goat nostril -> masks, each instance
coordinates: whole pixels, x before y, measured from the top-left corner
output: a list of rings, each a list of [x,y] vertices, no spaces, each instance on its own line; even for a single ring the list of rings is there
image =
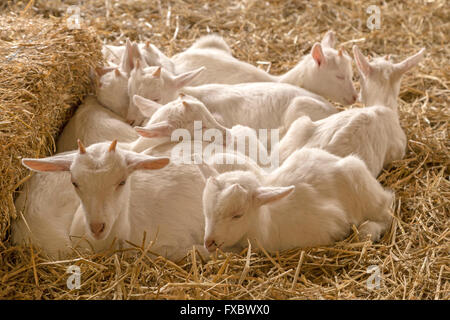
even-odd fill
[[[105,223],[91,223],[90,226],[91,230],[95,235],[99,235],[100,234],[104,231],[105,227]]]
[[[215,245],[215,241],[213,240],[206,240],[205,243],[205,247],[208,248],[209,248]]]

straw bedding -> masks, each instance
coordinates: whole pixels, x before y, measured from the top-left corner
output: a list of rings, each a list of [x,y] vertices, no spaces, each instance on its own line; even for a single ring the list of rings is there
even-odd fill
[[[405,159],[396,162],[379,176],[378,181],[395,192],[394,223],[381,242],[375,244],[359,238],[356,231],[348,239],[330,247],[298,249],[271,255],[257,247],[248,248],[240,254],[219,254],[212,261],[204,262],[191,251],[186,260],[176,264],[161,258],[150,260],[145,253],[152,248],[135,247],[132,257],[125,257],[124,252],[86,256],[77,254],[73,260],[50,262],[33,247],[12,247],[7,239],[0,246],[0,297],[22,299],[38,298],[47,299],[178,299],[446,299],[450,298],[449,147],[448,131],[449,111],[449,73],[450,53],[448,45],[450,11],[444,0],[424,4],[418,1],[394,1],[381,6],[381,29],[371,31],[367,27],[366,3],[362,1],[332,1],[311,3],[307,1],[137,1],[81,1],[82,25],[93,27],[105,42],[120,44],[128,37],[134,40],[149,40],[170,56],[187,48],[199,36],[213,31],[223,35],[237,57],[276,74],[289,70],[331,27],[337,32],[339,44],[349,51],[355,42],[367,54],[392,54],[393,61],[399,61],[426,46],[426,59],[403,78],[399,100],[400,120],[409,140]],[[38,156],[53,151],[53,137],[69,113],[67,105],[71,105],[85,93],[87,75],[74,56],[97,51],[94,38],[69,48],[49,42],[55,50],[78,52],[64,61],[41,57],[41,64],[30,58],[37,54],[36,46],[28,46],[17,58],[24,59],[29,49],[27,68],[45,68],[54,88],[47,88],[45,97],[29,88],[45,84],[33,78],[23,78],[20,69],[25,63],[12,66],[4,62],[5,53],[1,54],[1,116],[2,188],[1,209],[3,228],[8,225],[12,198],[7,196],[25,174],[16,161],[18,156]],[[36,1],[29,9],[42,17],[44,26],[64,16],[70,1]],[[68,291],[66,268],[71,265],[78,265],[82,271],[81,289]],[[366,282],[370,275],[367,270],[372,264],[379,267],[381,278],[380,288],[369,289]],[[4,13],[23,11],[26,3],[18,2],[14,5],[4,5]],[[51,113],[42,115],[35,105],[53,100]],[[61,102],[61,88],[71,87],[70,97]],[[5,30],[19,29],[21,21],[16,18]],[[88,38],[93,36],[85,29],[72,33]],[[3,32],[0,39],[3,49],[9,33]],[[13,87],[20,91],[20,101],[12,91]],[[68,70],[77,81],[68,82]],[[33,36],[30,28],[20,34]],[[12,125],[18,121],[24,122],[24,126]]]

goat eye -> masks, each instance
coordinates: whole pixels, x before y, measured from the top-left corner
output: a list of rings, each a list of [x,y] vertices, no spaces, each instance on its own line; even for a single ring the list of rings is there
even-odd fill
[[[343,80],[346,78],[343,76],[336,76],[339,80]]]
[[[78,188],[78,184],[76,182],[72,182],[72,185],[76,188]]]
[[[122,181],[117,185],[121,186],[125,185],[126,181],[127,180],[124,180]]]
[[[242,217],[244,215],[240,213],[237,213],[233,215],[232,218],[234,220],[236,220]]]

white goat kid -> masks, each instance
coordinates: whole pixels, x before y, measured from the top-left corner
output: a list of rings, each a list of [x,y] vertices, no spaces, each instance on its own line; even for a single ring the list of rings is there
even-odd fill
[[[161,66],[170,71],[174,73],[175,69],[173,63],[173,62],[156,47],[148,41],[144,43],[137,44],[143,58],[148,66]],[[130,43],[128,39],[126,45],[121,46],[107,45],[103,45],[102,51],[103,55],[108,62],[113,66],[120,64],[127,49],[127,45]]]
[[[101,105],[94,96],[88,96],[78,108],[75,114],[66,125],[57,140],[57,152],[59,153],[76,149],[77,147],[77,139],[83,140],[87,146],[95,143],[106,141],[113,141],[116,137],[119,141],[131,143],[140,137],[131,126],[125,122],[125,119]]]
[[[207,181],[203,195],[203,207],[205,218],[205,247],[210,251],[214,251],[218,248],[225,250],[239,250],[247,245],[248,238],[254,246],[259,243],[267,250],[272,252],[300,247],[329,245],[346,237],[351,231],[351,224],[357,225],[361,236],[365,237],[370,234],[373,241],[377,241],[390,225],[392,218],[389,212],[392,201],[392,195],[383,189],[379,183],[370,174],[362,161],[352,156],[341,158],[319,149],[304,148],[293,153],[280,168],[261,178],[248,171],[233,171],[220,174],[205,163],[198,166]]]
[[[123,53],[120,60],[117,65],[112,64],[111,66],[96,69],[99,78],[96,82],[97,84],[97,96],[100,103],[122,117],[127,118],[129,111],[129,78],[133,70],[137,68],[138,63],[142,69],[151,66],[159,67],[164,66],[168,70],[172,70],[167,64],[168,62],[162,61],[158,58],[148,59],[145,53],[151,50],[152,46],[145,44],[141,50],[138,45],[127,40],[126,44],[123,49]],[[157,56],[156,50],[153,54]]]
[[[198,85],[210,83],[232,84],[252,82],[279,82],[286,83],[301,87],[320,95],[346,105],[355,102],[357,97],[352,81],[351,59],[343,50],[334,50],[335,40],[334,32],[329,31],[324,37],[321,43],[315,43],[312,48],[311,53],[305,56],[293,69],[281,76],[273,76],[250,64],[239,60],[231,56],[229,48],[223,40],[219,41],[216,35],[213,39],[205,37],[201,38],[191,47],[185,51],[172,57],[175,68],[175,73],[179,74],[197,69],[202,66],[206,67],[206,71],[193,81],[190,85]]]
[[[187,140],[195,140],[209,142],[215,145],[215,148],[204,146],[214,153],[221,150],[232,153],[237,151],[251,158],[261,166],[266,166],[270,165],[270,158],[264,145],[259,139],[255,130],[241,125],[237,125],[230,128],[226,128],[217,121],[202,102],[192,97],[183,95],[177,100],[170,103],[170,107],[164,106],[155,113],[146,127],[135,127],[135,129],[141,136],[152,139],[156,138],[161,139],[161,143],[170,142],[178,142],[180,138]],[[160,108],[155,102],[135,95],[134,99],[137,105],[144,105],[148,108]],[[188,134],[184,131],[177,129],[185,129]]]
[[[195,42],[188,50],[200,49],[217,50],[221,52],[219,53],[224,53],[229,55],[231,56],[232,55],[232,51],[231,49],[226,42],[220,35],[216,34],[210,34],[201,37],[197,40]]]
[[[286,84],[303,87],[311,92],[316,93],[314,97],[323,96],[345,104],[352,104],[357,97],[352,81],[351,58],[341,50],[337,51],[332,48],[335,41],[333,32],[329,32],[323,39],[322,44],[316,43],[313,48],[311,54],[306,56],[295,68],[278,79],[251,65],[240,61],[234,58],[225,50],[217,43],[217,39],[213,38],[212,45],[209,38],[200,38],[198,47],[195,43],[192,48],[176,57],[185,57],[191,66],[186,70],[178,68],[175,74],[165,69],[161,71],[154,68],[148,68],[140,67],[131,74],[129,82],[129,90],[130,98],[136,94],[164,104],[177,98],[179,92],[183,92],[200,98],[203,88],[198,92],[193,88],[180,89],[186,85],[197,86],[203,84],[216,83],[223,84],[210,87],[215,95],[215,89],[220,90],[227,84],[265,82],[273,83],[258,83],[260,88],[267,91],[269,87],[273,90],[287,88]],[[139,115],[136,107],[130,100],[130,119],[135,121],[137,125],[144,123],[143,115]],[[263,78],[257,77],[246,79],[246,73],[251,76],[252,72],[246,69],[252,70],[256,73],[263,74]],[[236,81],[221,81],[228,76],[236,77]],[[228,86],[227,93],[240,86]],[[241,91],[255,89],[248,83],[248,88],[241,89]],[[280,82],[285,83],[274,86],[273,82]],[[182,63],[184,58],[177,58],[181,60],[173,63]],[[328,109],[333,107],[320,97],[326,103]],[[227,95],[221,93],[221,98]],[[240,93],[232,92],[235,96]],[[312,103],[308,100],[305,104]],[[300,95],[305,95],[304,91]]]
[[[124,53],[121,57],[121,59],[117,65],[112,65],[105,67],[97,68],[96,94],[99,102],[104,106],[124,118],[127,116],[129,102],[128,87],[128,82],[131,70],[134,68],[136,58],[141,56],[137,45],[127,40]]]
[[[75,114],[70,120],[64,129],[57,142],[57,151],[62,152],[76,149],[77,145],[77,139],[80,139],[88,145],[99,142],[106,141],[111,141],[116,138],[122,142],[131,142],[136,140],[138,136],[134,130],[126,122],[129,107],[128,84],[129,74],[135,67],[136,60],[142,58],[136,44],[127,41],[126,50],[118,67],[111,67],[97,68],[96,72],[99,77],[96,82],[97,99],[94,97],[87,97],[83,103],[79,106]]]
[[[200,253],[206,257],[208,252],[203,248],[204,226],[201,197],[204,181],[195,165],[182,165],[170,164],[162,170],[153,170],[166,166],[168,158],[155,157],[122,150],[113,143],[97,143],[87,148],[80,143],[78,151],[58,155],[42,159],[24,159],[23,164],[37,172],[28,182],[16,202],[17,212],[23,212],[23,219],[14,220],[12,227],[12,236],[15,244],[24,244],[31,241],[54,259],[67,256],[71,251],[71,247],[80,246],[84,248],[86,239],[97,252],[109,249],[114,238],[120,241],[115,244],[123,244],[124,239],[136,244],[141,244],[144,230],[148,241],[156,240],[150,250],[175,260],[181,259],[192,246],[197,246]],[[227,164],[214,166],[220,173],[229,170],[259,170],[256,165],[248,159],[243,165],[236,159]],[[239,157],[238,155],[216,154],[208,160],[213,163],[220,163],[219,158]]]
[[[203,102],[207,109],[227,127],[232,127],[239,124],[255,129],[280,129],[280,137],[284,135],[291,123],[299,117],[306,115],[315,120],[322,119],[337,112],[337,109],[321,97],[306,90],[288,84],[268,83],[243,83],[245,84],[234,85],[212,84],[194,87],[186,87],[180,90],[173,90],[171,96],[174,100],[181,94],[192,96]],[[167,104],[164,108],[160,106],[141,103],[138,107],[143,116],[151,116],[160,108],[159,114],[170,113],[171,103]],[[136,102],[133,95],[133,102]]]
[[[175,166],[170,166],[161,171],[157,170],[166,166],[170,162],[167,157],[158,158],[116,148],[116,140],[111,143],[99,143],[86,148],[80,143],[78,152],[41,159],[24,159],[23,163],[32,170],[50,172],[61,171],[70,172],[71,182],[81,205],[72,223],[70,234],[78,242],[79,237],[84,237],[91,242],[96,251],[101,251],[109,248],[113,239],[128,241],[137,244],[142,244],[144,232],[146,232],[146,246],[154,239],[151,251],[175,260],[184,256],[187,249],[191,249],[193,245],[201,245],[203,237],[203,217],[201,211],[201,191],[204,185],[202,180],[195,167],[187,166],[182,170]],[[49,219],[53,213],[48,214]]]
[[[147,67],[143,66],[140,59],[136,59],[136,67],[132,70],[128,84],[128,92],[130,97],[138,95],[161,104],[165,104],[174,100],[179,89],[189,84],[205,70],[204,67],[191,71],[177,75],[175,75],[160,67]],[[130,121],[135,125],[141,125],[152,115],[147,112],[144,116],[131,98],[129,103],[127,118]]]
[[[397,110],[397,99],[399,92],[402,75],[420,62],[424,54],[424,49],[400,63],[394,64],[383,58],[375,58],[370,64],[355,45],[354,52],[357,67],[361,75],[361,100],[368,108],[355,108],[343,111],[321,120],[314,122],[306,116],[296,120],[273,152],[278,157],[281,164],[294,150],[303,147],[316,147],[321,148],[339,156],[356,155],[364,161],[372,174],[376,177],[384,167],[392,162],[404,158],[407,138],[400,125]]]
[[[25,182],[15,202],[16,210],[18,214],[18,218],[11,223],[11,237],[14,244],[21,245],[25,245],[30,242],[35,246],[41,248],[50,258],[55,259],[61,258],[70,251],[71,243],[69,237],[69,230],[75,213],[79,205],[79,201],[77,196],[70,184],[70,174],[67,172],[49,173],[36,173],[32,175],[30,179]],[[59,156],[62,162],[67,155],[61,154],[52,158],[57,162]]]

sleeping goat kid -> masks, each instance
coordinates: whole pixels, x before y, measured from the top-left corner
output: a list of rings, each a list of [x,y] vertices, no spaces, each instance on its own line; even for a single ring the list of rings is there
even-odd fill
[[[239,124],[254,129],[280,129],[280,138],[285,134],[291,123],[299,117],[306,115],[315,120],[323,119],[337,112],[336,108],[321,97],[306,90],[287,84],[261,83],[247,83],[236,85],[229,85],[213,84],[194,87],[188,87],[173,92],[172,99],[176,99],[180,94],[194,97],[203,103],[209,111],[223,125],[229,128]],[[171,111],[175,104],[169,103],[163,106],[157,103],[145,103],[144,99],[135,99],[136,95],[131,99],[142,115],[146,117],[157,117],[162,120],[164,113],[169,118],[171,113],[179,113],[179,110]],[[153,118],[147,123],[154,123]]]
[[[105,107],[109,109],[118,115],[124,118],[127,116],[129,100],[128,89],[128,81],[136,59],[141,56],[139,49],[137,45],[127,40],[125,47],[125,51],[117,65],[112,65],[105,67],[96,68],[97,75],[96,84],[96,93],[98,101]]]
[[[405,152],[407,138],[400,125],[397,110],[397,99],[403,74],[419,63],[424,55],[424,49],[412,56],[399,63],[395,64],[384,58],[375,58],[369,63],[356,46],[354,46],[355,61],[361,76],[361,101],[368,107],[350,109],[334,114],[327,118],[314,122],[309,117],[302,117],[293,122],[286,134],[275,149],[274,153],[281,163],[296,149],[304,147],[315,147],[320,148],[339,156],[356,155],[364,161],[371,173],[375,176],[379,174],[383,167],[395,160],[403,159]]]
[[[333,49],[335,41],[334,33],[329,31],[322,41],[322,44],[316,43],[313,48],[311,54],[304,57],[298,65],[286,74],[277,78],[249,64],[233,58],[218,40],[216,35],[212,40],[207,37],[198,39],[199,44],[176,56],[175,65],[183,64],[187,61],[188,68],[177,68],[175,74],[168,69],[158,70],[151,68],[144,68],[144,63],[131,74],[129,84],[130,99],[135,94],[164,104],[176,98],[182,86],[188,85],[195,86],[213,83],[219,84],[212,87],[213,92],[203,92],[208,95],[216,94],[215,90],[219,90],[227,84],[266,82],[266,84],[259,84],[263,91],[270,87],[272,91],[276,89],[283,90],[282,83],[301,87],[318,96],[326,97],[344,104],[350,104],[356,101],[357,95],[352,82],[353,76],[350,57],[342,50],[337,51]],[[130,121],[134,120],[138,125],[145,120],[130,100]],[[183,92],[198,97],[202,94],[202,90],[190,92],[187,87]],[[254,86],[249,86],[245,91],[252,90]],[[276,87],[272,82],[282,82]],[[233,89],[239,86],[228,86]],[[186,83],[181,84],[179,79]],[[220,96],[225,97],[227,92]],[[331,108],[330,103],[326,107]]]
[[[130,143],[138,139],[138,135],[132,127],[124,121],[126,120],[98,103],[97,99],[93,96],[88,96],[78,108],[76,112],[66,125],[57,140],[57,152],[59,153],[77,149],[77,139],[84,141],[87,146],[96,143],[106,141],[111,141],[116,138],[121,142],[126,142]]]
[[[70,174],[66,172],[49,173],[43,172],[36,172],[24,184],[15,202],[15,207],[19,217],[11,222],[11,234],[12,242],[17,245],[25,245],[30,242],[36,247],[41,248],[47,255],[53,259],[57,259],[63,256],[68,252],[71,245],[69,237],[69,230],[75,213],[79,205],[79,200],[73,188],[70,183]],[[59,154],[52,158],[54,162],[65,159],[68,154]]]
[[[123,48],[123,52],[116,66],[114,63],[107,67],[97,68],[96,91],[97,97],[100,103],[122,117],[127,118],[129,106],[129,98],[128,85],[130,76],[133,70],[137,68],[137,62],[142,69],[151,66],[161,67],[162,66],[168,70],[173,70],[165,62],[156,58],[152,59],[148,59],[148,54],[146,54],[151,46],[143,45],[141,49],[137,43],[131,43],[128,39],[126,44]]]
[[[383,189],[379,183],[370,174],[362,161],[352,156],[341,158],[319,149],[304,148],[293,153],[282,166],[265,176],[260,177],[248,171],[234,171],[221,174],[205,163],[198,166],[206,181],[203,196],[203,207],[205,218],[205,247],[211,252],[219,248],[223,250],[239,250],[247,246],[247,238],[254,245],[259,243],[267,250],[272,252],[300,247],[330,245],[349,236],[352,224],[358,225],[360,236],[365,237],[370,234],[373,241],[377,241],[390,225],[392,218],[389,212],[392,201],[392,195]]]
[[[156,47],[148,41],[144,43],[137,44],[140,51],[147,65],[152,66],[161,66],[170,71],[175,72],[173,62]],[[126,45],[120,46],[108,45],[104,45],[102,49],[102,53],[106,60],[112,65],[118,65],[122,62],[123,57],[126,53],[127,47],[129,41],[128,39]]]
[[[175,99],[179,90],[183,87],[189,84],[205,70],[204,67],[191,71],[177,75],[175,75],[160,67],[147,67],[143,66],[140,59],[137,59],[135,66],[131,72],[128,84],[128,93],[130,98],[127,115],[127,120],[133,123],[133,125],[141,125],[153,114],[148,112],[144,115],[135,104],[132,98],[133,96],[138,95],[161,104],[166,104]]]
[[[129,106],[128,87],[129,74],[134,67],[136,59],[141,57],[136,45],[127,40],[126,50],[118,67],[105,67],[96,69],[97,74],[96,85],[96,97],[90,96],[78,107],[76,112],[65,127],[57,142],[57,153],[73,150],[77,147],[77,139],[81,139],[87,145],[104,141],[111,141],[115,138],[122,142],[131,142],[137,139],[138,136],[131,126],[127,124],[126,118]]]
[[[203,66],[206,67],[206,71],[193,81],[191,85],[195,86],[209,83],[234,84],[252,82],[277,82],[286,83],[301,87],[322,96],[346,105],[355,102],[357,97],[352,81],[351,58],[342,50],[335,50],[335,35],[333,31],[328,31],[324,37],[321,43],[315,43],[312,48],[310,54],[304,56],[296,66],[286,73],[280,76],[274,76],[248,63],[239,60],[231,56],[229,48],[223,39],[217,36],[206,36],[201,38],[191,47],[185,51],[176,55],[171,59],[175,66],[175,74],[179,74],[197,69]]]
[[[205,182],[195,165],[167,165],[168,159],[122,150],[113,142],[96,144],[86,148],[80,142],[78,150],[42,159],[23,159],[24,165],[37,172],[26,183],[15,204],[22,218],[15,220],[12,224],[12,236],[14,244],[25,244],[30,241],[54,259],[67,256],[71,251],[71,247],[86,246],[85,240],[89,241],[95,251],[102,251],[109,248],[113,239],[117,238],[119,245],[127,240],[139,245],[145,230],[147,242],[155,241],[150,250],[175,260],[184,256],[189,249],[196,245],[200,253],[206,257],[208,252],[202,247],[204,231],[204,220],[201,210],[201,197]],[[242,166],[235,159],[230,164],[214,165],[219,172],[233,170],[248,170],[257,173],[260,168],[248,159]],[[237,155],[217,154],[208,160],[212,163],[218,163],[220,158],[241,157]],[[165,167],[163,170],[154,170]]]
[[[215,149],[227,150],[227,152],[233,152],[238,151],[254,160],[261,166],[265,166],[270,164],[270,158],[264,145],[259,139],[255,130],[241,125],[237,125],[230,128],[226,128],[220,124],[200,101],[192,97],[183,95],[173,102],[168,105],[162,107],[155,113],[146,127],[135,127],[135,130],[142,136],[151,139],[166,139],[162,142],[178,141],[179,137],[188,140],[210,141],[217,145]],[[134,96],[137,105],[146,105],[150,107],[156,103],[138,96]],[[185,129],[189,134],[183,131],[176,129]]]

